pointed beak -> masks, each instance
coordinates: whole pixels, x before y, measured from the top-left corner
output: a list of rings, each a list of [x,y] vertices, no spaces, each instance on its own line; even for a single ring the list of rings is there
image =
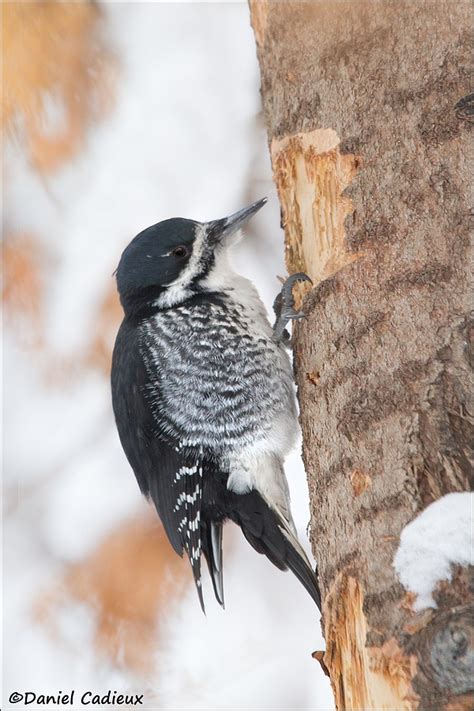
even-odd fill
[[[217,243],[223,238],[234,234],[257,212],[266,204],[267,198],[265,197],[240,210],[228,217],[206,223],[207,233],[209,238]]]

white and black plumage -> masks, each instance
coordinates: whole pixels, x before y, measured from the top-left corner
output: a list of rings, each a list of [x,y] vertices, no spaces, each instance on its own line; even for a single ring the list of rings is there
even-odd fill
[[[178,218],[163,221],[139,233],[123,253],[115,276],[125,316],[116,339],[112,367],[112,391],[114,412],[121,442],[144,495],[153,500],[169,539],[177,554],[188,553],[202,608],[201,555],[206,557],[217,601],[223,605],[222,526],[228,518],[240,526],[249,543],[281,569],[291,569],[320,606],[320,596],[316,578],[297,539],[290,509],[288,487],[283,468],[284,458],[293,445],[298,428],[291,365],[284,343],[287,320],[301,316],[292,309],[291,282],[275,305],[278,317],[274,330],[269,324],[261,299],[251,283],[231,270],[227,260],[227,250],[240,228],[267,200],[262,200],[226,219],[204,223]]]

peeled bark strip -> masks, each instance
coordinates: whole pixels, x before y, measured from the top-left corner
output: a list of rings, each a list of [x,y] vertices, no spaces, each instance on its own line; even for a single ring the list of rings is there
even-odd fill
[[[322,281],[356,259],[358,255],[346,249],[344,221],[353,212],[351,199],[343,196],[343,192],[350,183],[360,162],[355,156],[341,154],[339,146],[340,140],[333,129],[323,129],[271,141],[271,151],[273,169],[282,207],[282,220],[286,233],[287,265],[290,272],[305,270],[315,283]]]
[[[471,425],[469,350],[469,170],[471,121],[459,107],[470,92],[471,5],[467,2],[382,1],[364,2],[251,2],[250,6],[261,70],[263,102],[275,179],[281,202],[288,272],[307,271],[316,286],[305,300],[306,320],[295,327],[295,365],[300,399],[304,457],[309,480],[313,553],[318,562],[324,602],[325,657],[339,709],[469,709],[474,705],[472,663],[472,570],[456,568],[451,582],[439,583],[435,596],[438,608],[413,612],[414,595],[401,587],[392,564],[403,527],[432,502],[450,492],[469,490]]]

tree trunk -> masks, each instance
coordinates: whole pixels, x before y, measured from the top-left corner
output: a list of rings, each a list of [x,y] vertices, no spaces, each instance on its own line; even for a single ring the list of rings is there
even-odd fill
[[[469,94],[470,2],[409,0],[278,2],[249,0],[261,71],[263,102],[275,181],[280,196],[288,272],[306,271],[315,287],[304,299],[305,320],[294,328],[295,367],[300,401],[303,448],[311,501],[311,537],[324,598],[323,625],[327,645],[324,657],[339,709],[471,709],[474,703],[469,665],[474,652],[467,635],[472,623],[472,568],[454,568],[451,580],[438,584],[435,594],[437,606],[416,611],[416,596],[403,588],[392,565],[403,528],[429,505],[449,493],[469,490],[469,271],[468,142],[473,102]]]

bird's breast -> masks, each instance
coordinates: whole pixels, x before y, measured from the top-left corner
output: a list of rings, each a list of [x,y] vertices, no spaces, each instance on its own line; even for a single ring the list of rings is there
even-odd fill
[[[290,362],[284,349],[273,341],[271,328],[264,314],[250,310],[232,302],[223,305],[201,304],[193,307],[184,305],[178,308],[160,312],[147,322],[143,329],[142,348],[150,381],[150,401],[161,424],[173,437],[216,450],[236,446],[267,435],[281,412],[294,413],[294,397]]]

